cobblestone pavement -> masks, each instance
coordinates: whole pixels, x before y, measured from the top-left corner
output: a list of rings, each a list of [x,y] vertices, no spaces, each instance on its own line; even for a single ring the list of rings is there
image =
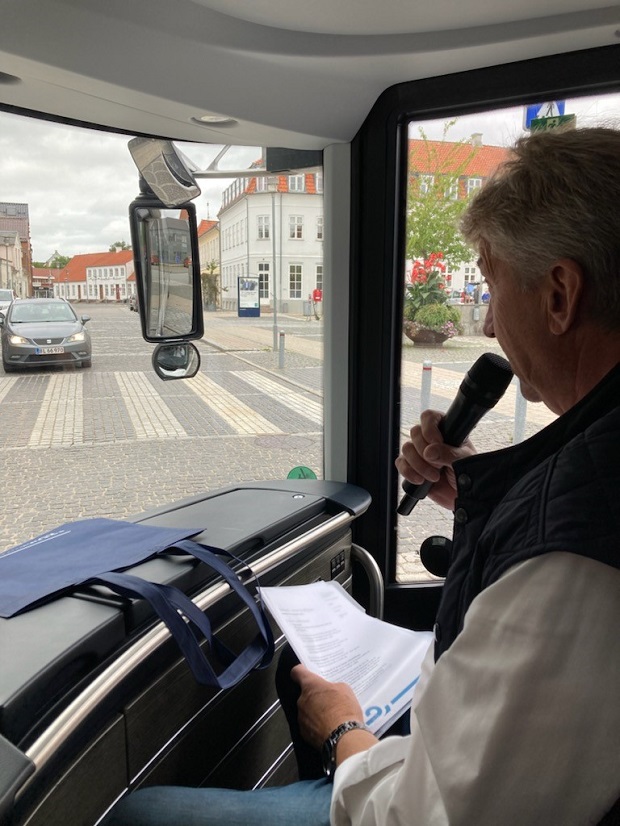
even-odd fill
[[[0,377],[0,471],[3,484],[3,507],[0,513],[0,549],[5,549],[67,520],[97,516],[122,518],[162,504],[241,481],[284,478],[294,465],[307,465],[320,476],[322,461],[322,322],[280,315],[278,328],[285,333],[286,353],[282,369],[273,350],[273,319],[240,319],[228,312],[205,313],[205,338],[198,343],[202,361],[201,370],[193,381],[161,382],[151,368],[152,346],[141,338],[139,318],[125,306],[79,304],[75,309],[92,317],[89,325],[93,339],[93,368],[67,371],[46,368]],[[419,415],[422,361],[432,360],[432,406],[445,409],[455,394],[462,377],[481,352],[497,350],[497,343],[478,338],[449,340],[440,350],[417,349],[405,340],[402,376],[404,424],[402,436]],[[398,517],[399,578],[408,580],[422,576],[417,550],[425,535],[450,532],[451,515],[425,500],[407,517]],[[512,385],[503,401],[478,425],[476,443],[484,450],[509,445],[514,428],[515,389]],[[528,411],[527,434],[537,429],[553,417],[532,407]]]

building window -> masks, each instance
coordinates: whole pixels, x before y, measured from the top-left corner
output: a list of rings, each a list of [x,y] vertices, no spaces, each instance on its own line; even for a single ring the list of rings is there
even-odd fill
[[[457,180],[452,182],[446,190],[445,195],[446,199],[453,200],[457,200],[459,192],[459,181]]]
[[[316,275],[315,279],[316,283],[316,288],[322,291],[323,289],[323,265],[316,265]]]
[[[467,178],[467,194],[469,195],[473,193],[477,190],[481,188],[482,184],[482,179],[478,177]]]
[[[323,216],[318,216],[317,221],[316,236],[317,240],[323,240],[324,220]]]
[[[315,176],[315,185],[317,193],[323,193],[323,170],[317,172]]]
[[[268,191],[267,181],[267,177],[257,177],[256,180],[256,192],[264,192]]]
[[[303,239],[303,216],[291,215],[289,218],[289,239]]]
[[[302,264],[289,264],[289,295],[291,299],[295,298],[299,299],[302,295]]]
[[[431,190],[434,184],[434,176],[429,174],[421,174],[419,177],[419,191],[421,195],[428,194]]]
[[[258,239],[270,239],[270,217],[267,215],[258,215]]]
[[[288,178],[288,182],[289,192],[305,192],[305,175],[290,175]]]
[[[268,299],[270,296],[270,267],[269,263],[258,263],[259,289],[259,298]]]

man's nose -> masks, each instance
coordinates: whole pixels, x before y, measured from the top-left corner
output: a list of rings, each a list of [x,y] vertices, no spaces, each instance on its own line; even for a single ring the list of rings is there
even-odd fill
[[[495,336],[493,324],[493,320],[492,301],[490,300],[487,306],[487,311],[484,322],[483,327],[483,332],[485,336],[492,338],[496,337]]]

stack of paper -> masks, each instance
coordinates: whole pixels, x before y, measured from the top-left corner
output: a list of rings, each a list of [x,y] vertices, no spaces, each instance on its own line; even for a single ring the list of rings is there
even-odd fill
[[[305,666],[329,681],[348,683],[353,689],[365,713],[365,724],[379,736],[410,705],[414,689],[419,679],[421,664],[432,638],[432,632],[418,632],[398,627],[366,615],[362,607],[335,581],[321,582],[304,585],[260,588],[266,606],[300,660]]]

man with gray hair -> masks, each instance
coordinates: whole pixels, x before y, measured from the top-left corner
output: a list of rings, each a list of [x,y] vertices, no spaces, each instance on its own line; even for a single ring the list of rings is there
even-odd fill
[[[559,415],[556,421],[523,443],[489,454],[476,454],[470,440],[456,449],[445,444],[438,426],[442,413],[425,410],[395,463],[401,475],[413,484],[431,481],[430,498],[456,512],[453,553],[437,617],[435,643],[427,656],[411,713],[411,734],[378,740],[363,727],[363,711],[348,685],[329,683],[298,664],[290,674],[300,688],[299,727],[305,740],[317,749],[325,748],[336,767],[332,788],[325,780],[306,781],[282,788],[246,792],[206,789],[144,789],[123,802],[111,824],[174,824],[336,826],[506,826],[617,823],[620,783],[620,506],[620,132],[608,128],[538,133],[518,142],[512,155],[473,200],[463,219],[463,234],[479,251],[481,268],[491,294],[484,332],[499,341],[527,399],[542,402]]]

